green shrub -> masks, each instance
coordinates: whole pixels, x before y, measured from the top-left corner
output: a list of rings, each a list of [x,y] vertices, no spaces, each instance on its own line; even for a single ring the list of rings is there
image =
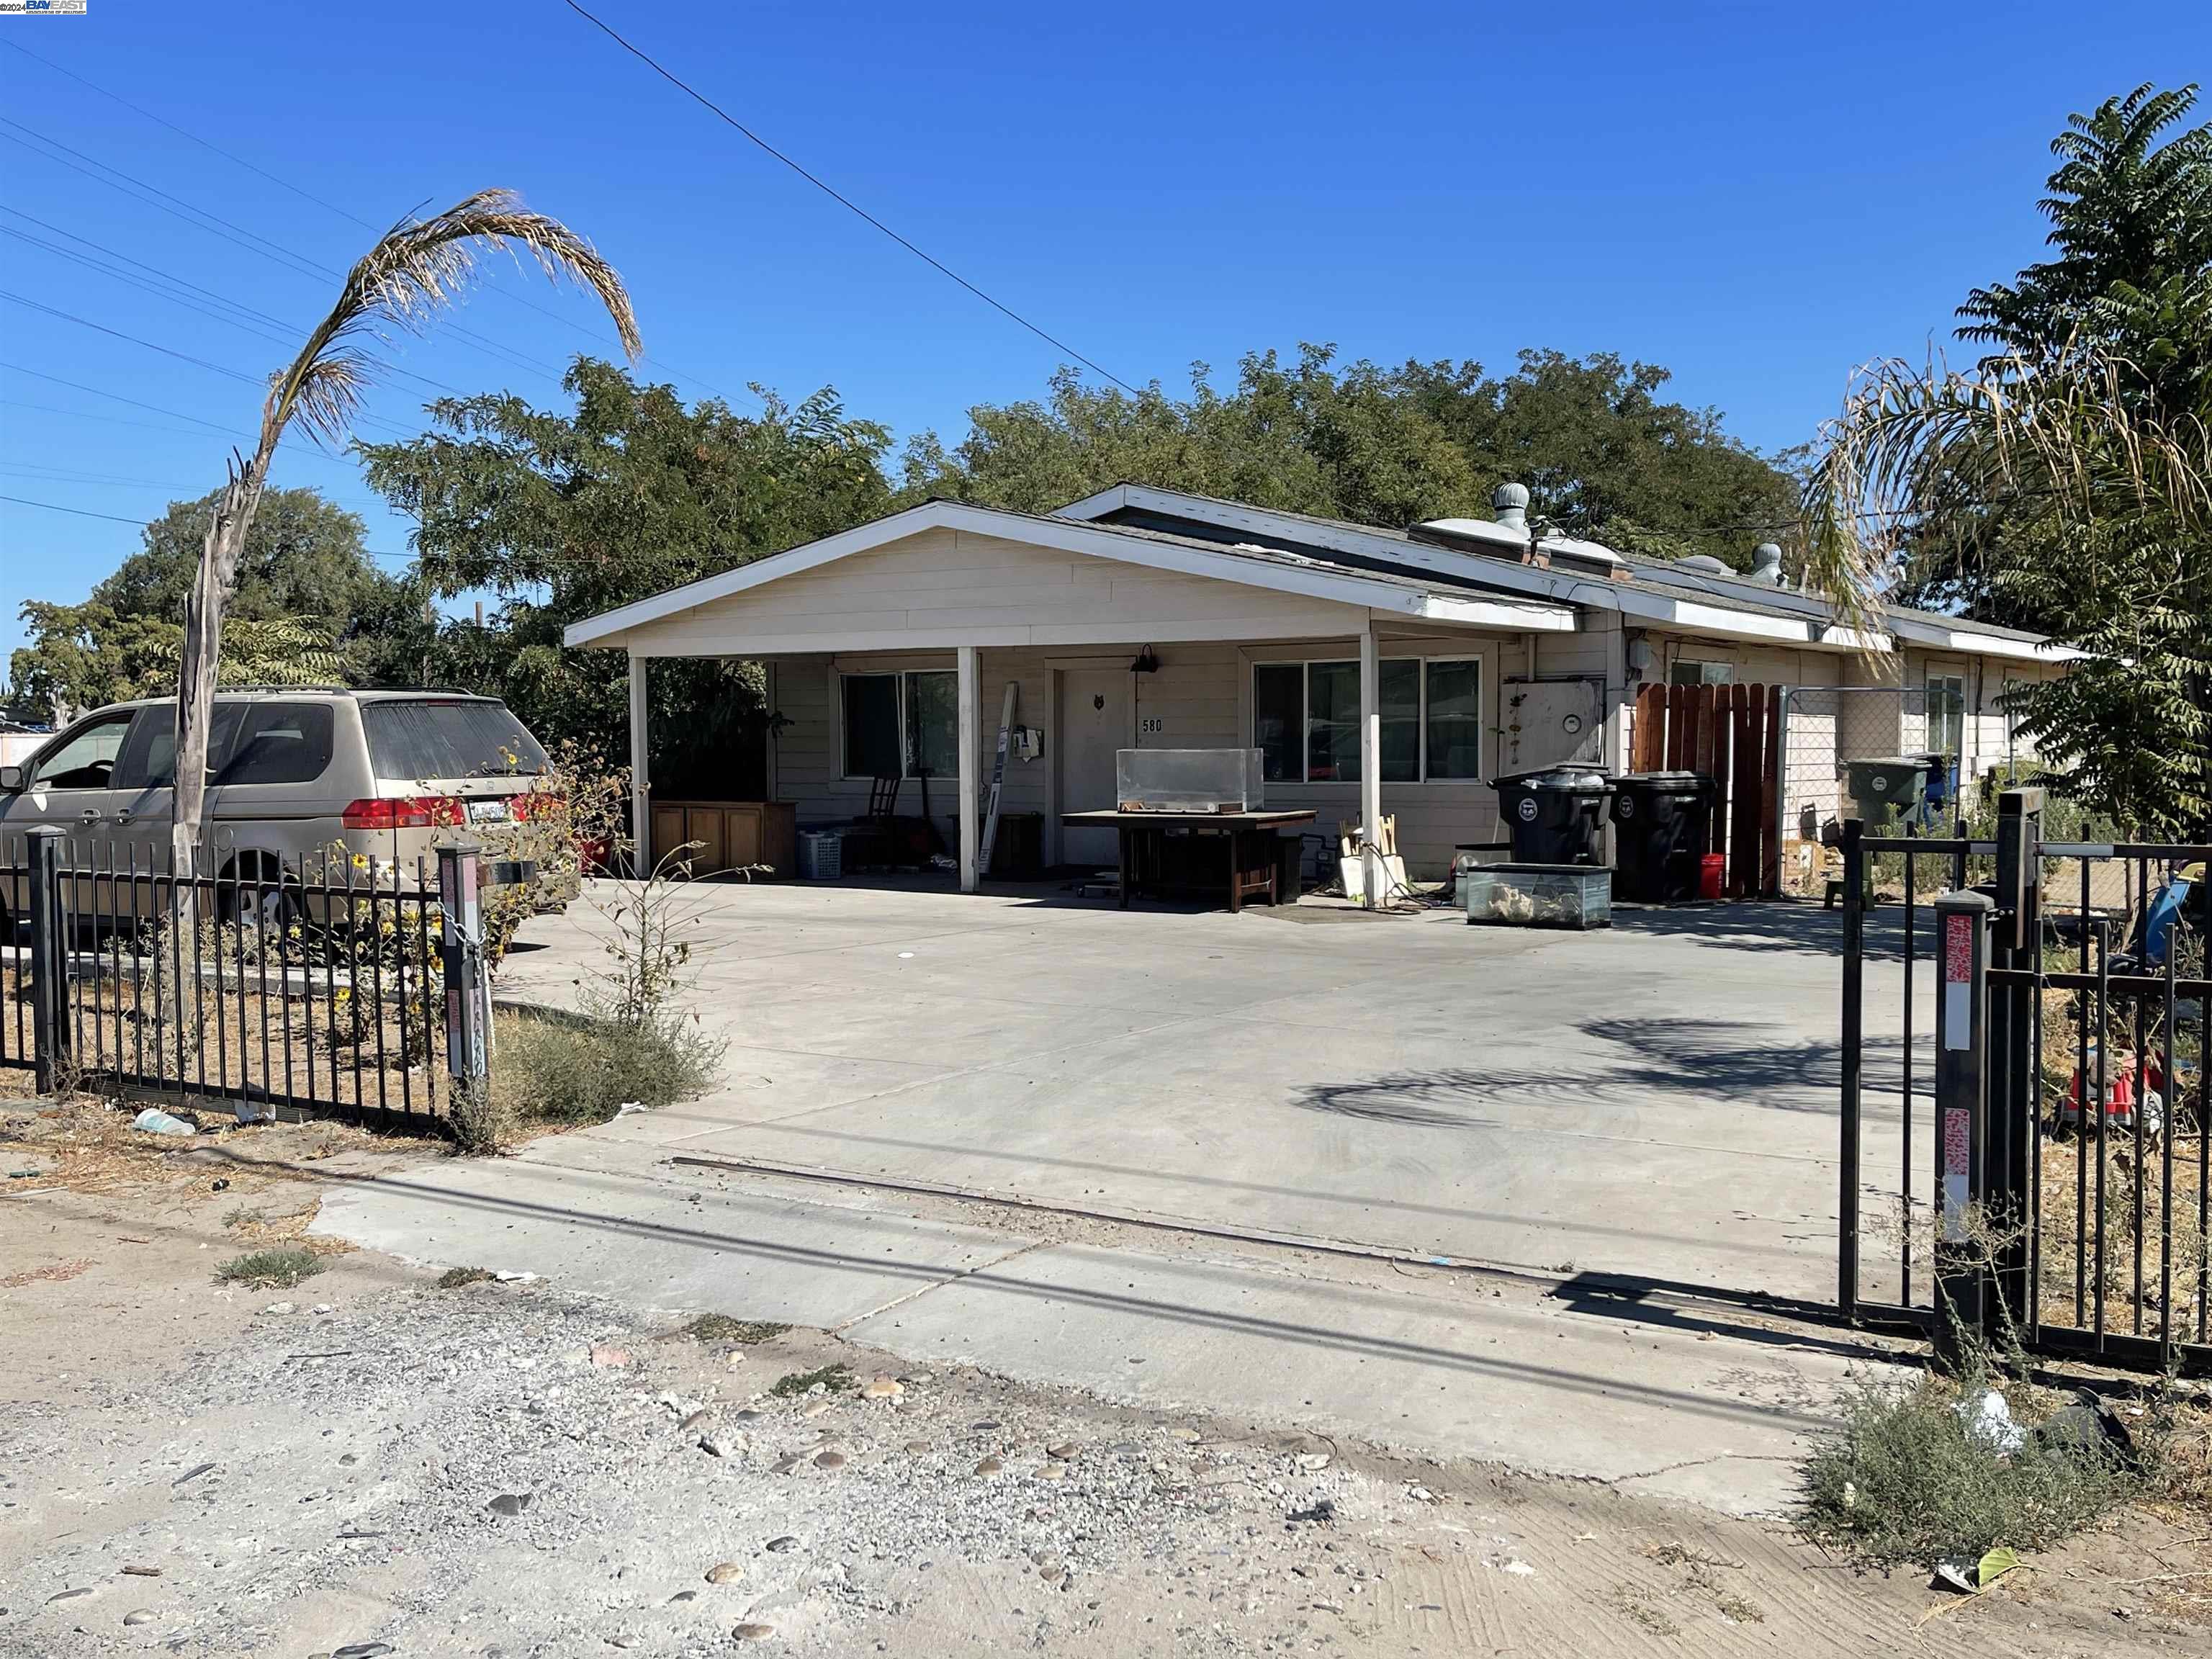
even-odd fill
[[[1999,1544],[2023,1549],[2048,1546],[2089,1524],[2136,1491],[2141,1477],[2106,1455],[2081,1447],[2039,1449],[2033,1434],[2023,1449],[2008,1457],[1969,1431],[1954,1408],[1962,1394],[1957,1384],[1932,1377],[1915,1386],[1868,1386],[1849,1401],[1842,1422],[1817,1443],[1806,1468],[1799,1524],[1808,1536],[1877,1562],[1932,1565],[1942,1559],[1976,1559]],[[1968,1395],[1978,1395],[1987,1383],[1967,1384]]]
[[[722,1048],[693,1020],[671,1016],[629,1021],[592,1019],[532,1012],[501,1016],[497,1034],[494,1074],[498,1105],[520,1120],[568,1125],[595,1124],[611,1120],[625,1102],[657,1109],[702,1092],[712,1081]]]
[[[221,1281],[255,1289],[290,1288],[324,1270],[323,1259],[297,1246],[258,1250],[235,1257],[216,1268],[216,1277]]]

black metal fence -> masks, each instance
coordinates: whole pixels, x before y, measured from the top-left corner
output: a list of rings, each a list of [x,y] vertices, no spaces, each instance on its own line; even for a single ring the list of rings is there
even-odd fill
[[[2212,1102],[2207,1093],[2208,936],[2212,936],[2206,846],[2043,841],[2038,791],[2008,793],[1992,841],[1869,836],[1845,824],[1840,1304],[1850,1318],[1912,1322],[1942,1338],[1954,1316],[1988,1340],[2130,1364],[2212,1368]]]
[[[179,875],[163,853],[36,833],[0,844],[0,896],[7,901],[0,954],[0,1065],[34,1068],[42,1090],[79,1085],[182,1101],[232,1102],[242,1115],[336,1115],[367,1121],[443,1120],[450,1097],[450,1029],[458,1012],[447,994],[460,940],[447,938],[441,858],[398,868],[335,851],[300,871],[241,860],[209,875]]]

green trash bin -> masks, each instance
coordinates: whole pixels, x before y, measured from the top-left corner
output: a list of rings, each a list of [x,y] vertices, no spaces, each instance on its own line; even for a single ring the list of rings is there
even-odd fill
[[[1922,801],[1929,765],[1924,757],[1888,757],[1850,760],[1846,764],[1848,788],[1869,834],[1883,835],[1894,831],[1903,817],[1917,811]]]

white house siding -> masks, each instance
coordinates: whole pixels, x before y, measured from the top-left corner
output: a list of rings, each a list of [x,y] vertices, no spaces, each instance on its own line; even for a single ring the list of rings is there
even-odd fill
[[[949,650],[963,642],[988,649],[1176,640],[1279,637],[1340,629],[1364,611],[1346,604],[948,529],[933,528],[624,631],[606,641],[652,655],[748,656],[834,651]]]
[[[951,652],[896,653],[852,653],[780,658],[769,666],[772,707],[790,723],[773,740],[772,779],[776,798],[794,803],[800,825],[855,818],[866,811],[870,781],[841,777],[842,717],[838,678],[842,673],[953,668]],[[1251,746],[1251,665],[1264,661],[1357,659],[1357,637],[1348,635],[1324,640],[1154,644],[1158,672],[1132,677],[1133,724],[1157,720],[1161,730],[1133,738],[1133,746],[1200,748]],[[987,771],[1007,681],[1019,685],[1016,724],[1045,728],[1044,753],[1034,763],[1009,762],[1001,810],[1055,813],[1056,720],[1051,707],[1056,671],[1125,665],[1146,641],[1137,638],[1117,648],[981,651],[979,711]],[[1400,847],[1413,875],[1436,879],[1448,871],[1455,843],[1493,839],[1498,833],[1495,794],[1485,782],[1384,785],[1383,811],[1396,817]],[[1519,639],[1439,631],[1385,631],[1380,636],[1383,656],[1476,657],[1484,663],[1485,771],[1496,753],[1499,674],[1516,672],[1525,651]],[[1318,816],[1310,834],[1333,846],[1337,823],[1359,814],[1357,783],[1274,783],[1266,788],[1270,807],[1312,807]],[[931,806],[951,845],[957,826],[957,780],[931,780]],[[909,781],[900,800],[902,813],[919,811],[918,786]],[[1048,816],[1047,848],[1057,848],[1059,836]]]

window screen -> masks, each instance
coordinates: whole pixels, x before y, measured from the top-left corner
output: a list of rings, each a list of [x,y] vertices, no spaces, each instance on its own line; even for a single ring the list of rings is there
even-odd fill
[[[1421,775],[1421,664],[1416,659],[1384,659],[1378,664],[1378,711],[1380,717],[1381,776],[1385,782],[1416,782]]]
[[[364,702],[360,711],[374,772],[380,779],[393,781],[532,775],[544,772],[550,763],[541,746],[504,704],[492,700],[410,700]]]
[[[957,773],[957,675],[952,672],[912,672],[905,675],[907,757],[908,775],[951,776]]]
[[[1431,780],[1474,780],[1481,776],[1481,741],[1480,661],[1472,659],[1459,661],[1432,661],[1426,663],[1426,776]]]
[[[1310,781],[1357,781],[1359,776],[1358,716],[1359,713],[1358,667],[1357,662],[1317,662],[1308,665],[1308,776]]]

